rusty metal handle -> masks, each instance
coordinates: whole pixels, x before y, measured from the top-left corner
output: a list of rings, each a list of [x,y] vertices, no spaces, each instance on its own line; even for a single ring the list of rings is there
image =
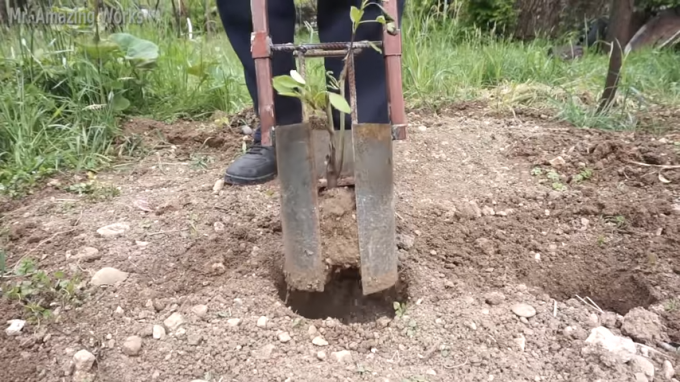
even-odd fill
[[[388,33],[386,25],[383,29],[383,50],[385,58],[388,97],[390,118],[393,126],[393,136],[395,140],[405,140],[407,136],[406,126],[407,122],[403,92],[401,65],[402,45],[397,0],[390,0],[388,1],[383,1],[383,6],[388,14],[392,17],[397,28],[397,33],[393,35]]]
[[[251,7],[253,30],[251,37],[251,53],[255,63],[257,87],[258,93],[258,111],[261,128],[261,141],[263,146],[272,146],[271,133],[276,124],[276,119],[274,105],[274,92],[272,84],[271,41],[269,35],[267,0],[251,0]]]

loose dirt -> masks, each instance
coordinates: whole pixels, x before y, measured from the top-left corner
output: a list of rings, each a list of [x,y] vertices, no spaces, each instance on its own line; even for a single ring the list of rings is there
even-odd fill
[[[320,231],[324,258],[330,268],[360,268],[360,257],[358,248],[358,232],[356,220],[356,203],[354,190],[348,187],[340,187],[320,192],[319,204]]]
[[[188,122],[170,125],[137,119],[128,125],[129,138],[118,143],[123,153],[141,141],[148,152],[144,159],[117,164],[109,171],[97,175],[98,184],[119,187],[120,195],[97,201],[50,186],[23,200],[2,204],[2,243],[10,269],[24,257],[36,259],[41,270],[80,273],[85,281],[107,266],[129,273],[125,280],[106,286],[83,285],[84,304],[55,301],[51,308],[56,317],[39,325],[28,323],[19,336],[0,335],[0,380],[5,381],[168,381],[593,381],[649,381],[649,361],[658,381],[670,373],[664,361],[676,365],[675,354],[657,346],[659,341],[680,343],[680,218],[680,172],[677,168],[679,134],[581,130],[539,118],[493,114],[481,106],[467,104],[443,111],[440,116],[412,113],[409,140],[395,143],[396,205],[402,281],[396,289],[377,296],[361,297],[359,278],[351,270],[339,271],[322,294],[288,293],[281,270],[283,257],[277,181],[259,186],[213,188],[227,164],[240,154],[243,141],[238,129]],[[604,349],[591,347],[584,341],[598,325],[652,347],[634,346],[643,357],[624,362]],[[73,355],[84,348],[97,358],[90,371],[73,373]],[[15,301],[0,302],[1,321],[28,316]],[[129,228],[119,236],[103,237],[96,230],[112,223],[126,223]],[[518,302],[532,306],[537,314],[521,317],[512,311]],[[62,186],[83,182],[83,174],[57,179]],[[136,355],[128,336],[142,336],[142,347]],[[96,248],[99,255],[85,259],[77,255],[86,247]],[[152,337],[154,325],[167,326],[161,339]]]

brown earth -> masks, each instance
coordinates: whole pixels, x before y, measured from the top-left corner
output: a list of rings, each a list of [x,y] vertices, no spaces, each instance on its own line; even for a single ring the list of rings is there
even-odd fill
[[[86,348],[98,358],[91,372],[97,381],[360,381],[640,381],[635,365],[612,362],[604,351],[584,352],[584,341],[592,327],[605,324],[618,334],[622,320],[579,301],[590,297],[601,309],[624,315],[634,307],[643,307],[662,317],[664,340],[680,342],[679,294],[680,290],[680,178],[677,133],[612,132],[581,130],[545,120],[494,115],[474,104],[445,111],[441,117],[412,114],[409,140],[395,143],[395,175],[402,282],[396,291],[363,298],[356,272],[341,271],[323,294],[288,293],[281,274],[282,254],[278,183],[243,188],[227,186],[215,195],[213,185],[222,176],[225,165],[240,154],[243,138],[233,129],[189,122],[170,125],[144,120],[132,121],[127,130],[140,136],[119,142],[122,152],[133,142],[144,142],[149,154],[142,160],[119,164],[97,177],[98,184],[120,187],[120,196],[97,202],[51,186],[19,202],[2,204],[2,242],[10,269],[24,257],[34,258],[43,270],[79,273],[86,281],[100,268],[113,267],[130,274],[125,281],[106,287],[85,286],[83,305],[57,300],[50,306],[56,317],[39,325],[29,323],[20,337],[0,336],[0,381],[69,381],[73,352]],[[151,325],[160,325],[173,312],[180,312],[187,322],[161,340],[150,338]],[[0,308],[2,321],[28,316],[16,302],[2,301]],[[129,223],[129,230],[117,237],[99,237],[96,229],[117,222]],[[660,348],[648,353],[656,368],[657,380],[663,380],[661,363],[668,357],[675,366],[675,356]],[[121,350],[126,339],[134,334],[144,337],[140,354],[132,357]],[[510,308],[520,301],[536,308],[536,316],[520,319]],[[100,256],[80,260],[75,254],[84,246],[98,248]],[[59,180],[63,186],[83,181],[67,175]],[[195,305],[208,305],[207,314],[196,314]],[[311,341],[321,335],[329,344],[321,347]],[[262,315],[269,319],[265,326],[256,325]],[[336,352],[348,350],[351,360]]]

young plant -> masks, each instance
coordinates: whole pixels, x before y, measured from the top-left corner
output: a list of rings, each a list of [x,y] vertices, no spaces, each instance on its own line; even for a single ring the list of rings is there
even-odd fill
[[[344,66],[337,80],[331,71],[326,73],[327,81],[326,89],[322,90],[314,89],[297,71],[293,70],[289,74],[273,77],[273,86],[280,95],[298,98],[306,109],[310,109],[315,112],[320,111],[325,112],[327,119],[327,130],[330,136],[329,156],[327,161],[326,176],[328,190],[335,187],[341,173],[344,159],[344,144],[345,116],[353,112],[345,97],[346,79],[349,68],[353,66],[353,54],[356,32],[360,24],[375,22],[384,24],[389,34],[396,34],[396,26],[394,19],[390,17],[382,6],[378,4],[369,4],[368,0],[364,0],[359,8],[352,6],[350,10],[350,18],[352,22],[352,32],[346,55],[343,59]],[[384,14],[373,20],[362,20],[365,10],[370,5],[374,5],[380,8]],[[340,117],[339,142],[340,146],[336,150],[335,141],[335,132],[332,113],[333,108],[339,111]],[[306,111],[303,116],[303,121],[308,123],[308,116]],[[370,44],[374,49],[380,52],[379,48]]]

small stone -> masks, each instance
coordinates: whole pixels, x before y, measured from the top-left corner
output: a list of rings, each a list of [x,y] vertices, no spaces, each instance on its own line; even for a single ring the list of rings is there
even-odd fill
[[[242,320],[237,318],[227,319],[227,324],[232,327],[236,327],[236,326],[240,325],[241,321]]]
[[[427,130],[427,127],[423,125],[420,125],[418,128],[419,131],[424,132]]]
[[[634,374],[635,380],[637,382],[649,382],[648,378],[646,377],[644,373],[636,373]]]
[[[187,338],[187,341],[189,345],[195,346],[200,344],[203,339],[201,335],[197,333],[190,333]]]
[[[491,216],[495,215],[495,212],[493,208],[489,206],[483,206],[481,211],[483,216]]]
[[[152,380],[155,380],[159,378],[160,376],[160,372],[157,370],[153,372],[152,377],[151,375]]]
[[[519,337],[514,339],[514,341],[522,352],[525,350],[526,343],[526,339],[524,336],[520,335]]]
[[[276,347],[272,344],[268,344],[255,351],[253,351],[253,356],[257,359],[262,360],[266,360],[270,358],[275,348]]]
[[[124,342],[122,347],[123,353],[129,356],[137,356],[141,350],[142,344],[142,338],[138,336],[132,336],[127,338]]]
[[[291,336],[286,332],[282,332],[278,334],[278,338],[280,342],[285,343],[289,342],[291,340]]]
[[[218,194],[224,187],[225,182],[224,179],[217,179],[213,187],[213,192],[214,194]]]
[[[388,317],[385,316],[378,318],[377,322],[380,327],[385,328],[392,322],[392,319]]]
[[[486,303],[490,305],[500,305],[505,299],[505,297],[503,293],[499,292],[491,292],[486,295],[485,298]]]
[[[73,359],[74,365],[76,370],[85,372],[89,371],[92,367],[96,359],[94,355],[88,351],[83,349],[77,352],[73,355]]]
[[[352,356],[351,352],[347,350],[342,350],[344,351],[332,352],[331,355],[331,359],[332,359],[337,362],[342,363],[348,363],[346,364],[352,363]]]
[[[397,246],[399,249],[403,249],[407,251],[414,247],[415,242],[415,238],[413,236],[405,234],[397,234],[396,241],[397,239]]]
[[[87,262],[96,260],[101,258],[102,256],[99,252],[99,250],[93,247],[81,247],[77,253],[74,258],[78,260],[81,260]]]
[[[428,370],[427,370],[426,374],[434,376],[435,376],[438,374],[434,371],[436,370],[430,369]]]
[[[124,311],[122,307],[118,306],[115,311],[114,313],[117,315],[121,316],[124,315]]]
[[[127,279],[128,273],[119,270],[111,267],[105,267],[96,272],[92,277],[91,284],[95,286],[108,285],[114,285]]]
[[[245,135],[252,135],[253,133],[253,131],[251,127],[247,125],[242,125],[241,128],[242,133]]]
[[[531,306],[527,304],[523,303],[517,303],[511,308],[513,313],[520,317],[529,318],[530,318],[536,315],[536,309]]]
[[[181,327],[176,330],[175,335],[177,338],[181,338],[185,336],[186,334],[186,329],[183,327]]]
[[[131,228],[127,223],[115,223],[110,225],[99,228],[97,231],[98,234],[103,237],[113,237],[121,235]]]
[[[208,306],[206,305],[196,305],[191,308],[192,313],[194,313],[197,317],[202,319],[206,317],[208,310]]]
[[[663,374],[665,379],[669,381],[671,381],[675,375],[675,371],[673,366],[669,360],[665,360],[663,363]]]
[[[319,360],[325,360],[327,357],[326,353],[323,351],[318,351],[316,355]]]
[[[326,346],[329,344],[325,339],[320,336],[316,336],[312,341],[313,344],[317,346]]]
[[[624,317],[623,323],[621,330],[623,334],[630,337],[639,342],[650,345],[654,345],[658,341],[664,341],[663,335],[664,331],[660,318],[657,314],[649,311],[643,308],[638,307],[631,310]]]
[[[13,319],[6,322],[10,325],[5,330],[7,336],[17,336],[21,334],[22,330],[25,325],[26,321],[24,320],[17,319]]]
[[[154,339],[161,340],[166,336],[166,331],[164,327],[160,325],[153,325],[152,332],[152,336]]]
[[[609,329],[602,327],[591,329],[590,335],[586,338],[585,343],[590,345],[599,346],[612,353],[624,363],[629,361],[637,354],[637,348],[634,342],[629,338],[614,335]]]
[[[550,165],[553,167],[558,168],[565,165],[566,163],[566,161],[560,156],[557,157],[549,161]]]
[[[648,359],[642,356],[636,355],[632,357],[631,363],[635,372],[641,372],[645,374],[649,379],[653,379],[655,373],[655,369],[653,363]]]
[[[223,222],[218,221],[213,224],[214,230],[216,232],[221,232],[225,231],[225,226]]]
[[[317,329],[314,325],[310,325],[308,329],[308,334],[311,336],[316,336],[318,334],[318,330]]]
[[[170,332],[173,332],[178,329],[181,325],[185,323],[185,319],[184,318],[180,313],[176,312],[173,312],[169,317],[164,320],[164,325],[166,329]]]
[[[266,328],[269,320],[266,316],[261,316],[257,321],[257,327],[264,328]]]

